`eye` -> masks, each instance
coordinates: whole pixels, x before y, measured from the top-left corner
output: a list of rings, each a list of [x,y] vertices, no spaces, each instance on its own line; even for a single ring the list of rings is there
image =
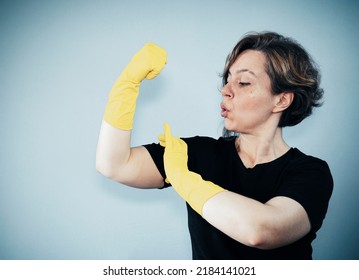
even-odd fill
[[[245,86],[249,86],[251,84],[247,82],[239,82],[239,85],[243,87]]]

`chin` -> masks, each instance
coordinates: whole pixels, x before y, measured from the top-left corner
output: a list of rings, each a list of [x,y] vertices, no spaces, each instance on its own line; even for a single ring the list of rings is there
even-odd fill
[[[224,128],[229,131],[237,131],[237,128],[236,127],[230,120],[226,119],[224,121]]]
[[[234,123],[230,123],[225,121],[224,125],[224,129],[230,132],[232,132],[231,135],[233,132],[233,135],[239,134],[241,130],[238,128],[239,127],[232,124]]]

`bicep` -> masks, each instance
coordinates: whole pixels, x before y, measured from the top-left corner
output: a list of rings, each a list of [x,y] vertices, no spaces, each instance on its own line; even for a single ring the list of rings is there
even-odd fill
[[[142,146],[130,148],[131,136],[131,131],[123,130],[115,128],[103,121],[101,126],[96,155],[96,168],[100,173],[109,178],[120,183],[139,188],[155,188],[162,187],[164,184],[163,179],[149,153],[146,148]]]
[[[159,188],[164,186],[164,180],[152,158],[150,154],[146,148],[142,146],[131,148],[129,159],[125,166],[123,166],[121,170],[117,173],[121,174],[118,179],[114,178],[114,180],[126,185],[138,188]]]

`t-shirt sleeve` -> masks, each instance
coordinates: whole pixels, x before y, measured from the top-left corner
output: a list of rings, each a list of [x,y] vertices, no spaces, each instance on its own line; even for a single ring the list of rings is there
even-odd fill
[[[166,176],[163,159],[164,149],[161,145],[156,143],[151,143],[153,144],[148,144],[143,146],[147,149],[151,156],[157,168],[164,180],[165,180]],[[164,187],[166,187],[171,186],[166,181]]]
[[[213,150],[216,142],[215,140],[209,137],[197,136],[192,137],[180,138],[185,141],[188,147],[188,169],[208,178],[207,173],[210,173],[212,169],[208,165],[214,162],[213,157],[212,159],[213,153],[208,153],[209,150]],[[157,168],[164,179],[166,178],[163,157],[164,153],[164,149],[161,145],[156,143],[144,145],[150,154]],[[165,188],[171,185],[165,182]]]
[[[312,230],[315,232],[321,227],[327,211],[329,202],[333,188],[333,179],[329,168],[326,162],[316,158],[309,157],[304,160],[301,160],[292,166],[278,192],[277,195],[289,197],[295,200],[303,206],[307,213],[311,224]]]

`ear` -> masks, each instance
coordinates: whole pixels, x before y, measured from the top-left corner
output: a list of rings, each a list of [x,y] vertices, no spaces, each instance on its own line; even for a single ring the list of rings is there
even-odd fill
[[[284,92],[276,96],[275,101],[276,101],[275,106],[273,109],[273,112],[281,112],[288,108],[291,104],[294,98],[294,93],[292,92]]]

